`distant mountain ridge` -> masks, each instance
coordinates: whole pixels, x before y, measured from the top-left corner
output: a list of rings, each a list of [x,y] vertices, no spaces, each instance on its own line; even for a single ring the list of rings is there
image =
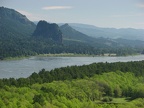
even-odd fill
[[[94,47],[111,47],[115,46],[115,47],[117,46],[117,42],[114,41],[110,39],[103,38],[101,37],[102,38],[97,38],[91,37],[85,34],[78,31],[73,28],[68,24],[65,24],[60,26],[60,30],[62,31],[63,35],[63,39],[66,40],[73,41],[77,41],[82,42],[88,45],[90,45]]]
[[[106,38],[117,39],[121,38],[119,39],[123,38],[121,39],[136,40],[140,40],[144,41],[144,29],[140,29],[128,28],[119,28],[121,29],[113,28],[107,28],[99,27],[92,25],[88,24],[76,23],[67,23],[69,26],[78,31],[88,36],[96,38],[101,37]],[[65,24],[66,23],[58,23],[59,26],[61,26]],[[36,24],[39,22],[35,21],[33,22]]]
[[[65,25],[61,25],[60,28],[63,34],[63,38],[67,40],[67,39],[73,41],[77,41],[82,42],[95,48],[109,49],[110,50],[111,48],[116,50],[116,48],[120,49],[127,48],[130,50],[131,50],[131,48],[137,49],[141,49],[142,50],[144,45],[144,41],[140,40],[119,38],[115,38],[111,39],[113,38],[96,37],[89,36],[83,33],[84,32],[79,32],[78,30],[74,29],[75,28],[69,25],[71,24],[63,24]],[[94,28],[94,26],[88,25],[89,26],[85,25],[84,26],[84,28],[87,29],[89,28],[92,29]],[[83,24],[79,24],[77,25],[80,25],[82,28]],[[123,29],[126,30],[128,29]]]
[[[119,29],[113,28],[105,28],[97,27],[92,25],[82,24],[73,23],[69,23],[70,26],[79,31],[89,36],[97,38],[95,37],[101,37],[115,39],[121,38],[125,39],[134,40],[143,40],[144,42],[144,29],[140,29],[128,28],[123,28]]]

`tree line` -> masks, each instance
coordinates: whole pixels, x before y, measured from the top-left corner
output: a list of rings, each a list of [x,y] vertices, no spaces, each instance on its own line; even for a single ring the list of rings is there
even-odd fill
[[[55,81],[59,81],[60,80],[62,81],[67,80],[78,79],[82,79],[86,77],[91,77],[95,75],[96,74],[102,74],[102,73],[119,71],[124,72],[131,72],[135,74],[137,76],[144,76],[144,61],[133,61],[129,62],[125,62],[107,63],[109,62],[103,63],[94,63],[89,65],[75,66],[70,66],[58,68],[54,69],[50,71],[43,69],[38,73],[35,72],[30,75],[29,77],[25,78],[20,78],[16,79],[12,78],[6,79],[7,78],[1,79],[0,80],[0,87],[3,87],[4,85],[20,87],[27,86],[31,86],[32,84],[39,83],[39,84],[43,83],[47,83]]]
[[[141,48],[124,47],[108,46],[107,47],[102,44],[100,45],[95,44],[94,46],[91,45],[86,43],[77,41],[69,40],[63,40],[63,44],[59,44],[49,39],[37,38],[26,36],[19,36],[19,34],[13,34],[10,32],[8,32],[5,37],[5,34],[0,34],[0,58],[3,59],[9,57],[16,57],[27,56],[31,56],[39,54],[47,54],[51,53],[52,54],[67,53],[84,54],[99,55],[103,55],[106,53],[114,53],[118,56],[125,55],[131,55],[137,53],[141,53],[143,49]]]
[[[135,76],[133,72],[128,72],[124,73],[124,72],[117,71],[115,72],[111,72],[99,74],[96,74],[90,78],[86,77],[82,79],[76,79],[60,81],[54,81],[50,83],[43,83],[39,84],[37,83],[33,84],[30,86],[22,87],[8,86],[6,85],[2,88],[0,88],[0,106],[3,108],[8,108],[12,107],[17,108],[42,108],[46,107],[51,108],[100,108],[135,108],[144,107],[144,86],[143,82],[144,78],[143,76]]]

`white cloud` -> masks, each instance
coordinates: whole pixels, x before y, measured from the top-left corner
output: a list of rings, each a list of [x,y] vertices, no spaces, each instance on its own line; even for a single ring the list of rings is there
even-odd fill
[[[65,9],[71,9],[73,7],[69,6],[49,6],[41,8],[44,10],[52,10]]]

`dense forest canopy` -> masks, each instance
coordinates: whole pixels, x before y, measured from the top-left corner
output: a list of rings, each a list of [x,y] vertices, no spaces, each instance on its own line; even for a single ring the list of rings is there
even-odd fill
[[[47,83],[55,81],[59,81],[60,80],[62,81],[67,80],[78,79],[78,78],[82,79],[86,77],[91,77],[95,75],[96,74],[101,74],[109,72],[113,72],[120,71],[125,73],[126,72],[130,72],[134,74],[136,76],[144,76],[144,61],[135,61],[131,62],[125,62],[107,63],[109,62],[103,63],[94,63],[89,65],[75,66],[70,66],[58,68],[54,69],[50,71],[45,71],[47,70],[43,69],[38,73],[35,72],[27,78],[23,78],[15,79],[14,78],[6,79],[5,78],[0,80],[0,86],[2,87],[6,85],[11,86],[21,87],[22,86],[29,86],[36,83]]]
[[[135,108],[144,107],[144,83],[143,85],[144,77],[144,61],[136,61],[132,62],[123,63],[125,62],[109,63],[94,63],[89,65],[65,67],[59,68],[49,71],[43,69],[38,73],[34,73],[27,78],[22,78],[16,79],[12,78],[6,79],[0,79],[0,104],[2,108],[11,107],[15,107],[15,108],[19,107],[40,108],[46,107],[55,108],[76,108],[74,107],[83,108],[87,107],[90,108],[118,108],[129,108],[133,107]]]

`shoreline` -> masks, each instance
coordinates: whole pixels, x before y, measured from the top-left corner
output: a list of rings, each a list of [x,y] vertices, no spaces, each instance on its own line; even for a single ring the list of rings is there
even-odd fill
[[[117,56],[116,54],[107,54],[101,55],[87,54],[81,54],[67,53],[62,53],[58,54],[38,54],[31,56],[26,56],[12,57],[8,57],[1,60],[0,61],[4,61],[15,60],[21,60],[27,58],[34,57],[32,56],[45,57],[122,57],[131,56],[144,55],[142,54],[137,54],[139,53],[130,55]]]
[[[36,56],[50,57],[89,57],[98,56],[100,55],[96,55],[92,54],[94,55],[86,54],[81,54],[67,53],[62,53],[58,54],[40,54]]]
[[[107,53],[102,55],[88,54],[81,54],[67,53],[62,53],[58,54],[40,54],[35,56],[48,57],[121,57],[132,56],[143,55],[138,53],[136,54],[128,55],[118,56],[115,54],[109,54]]]
[[[31,56],[22,56],[18,57],[9,57],[5,58],[2,60],[0,60],[0,61],[4,61],[17,60],[22,60],[23,59],[33,57]]]

